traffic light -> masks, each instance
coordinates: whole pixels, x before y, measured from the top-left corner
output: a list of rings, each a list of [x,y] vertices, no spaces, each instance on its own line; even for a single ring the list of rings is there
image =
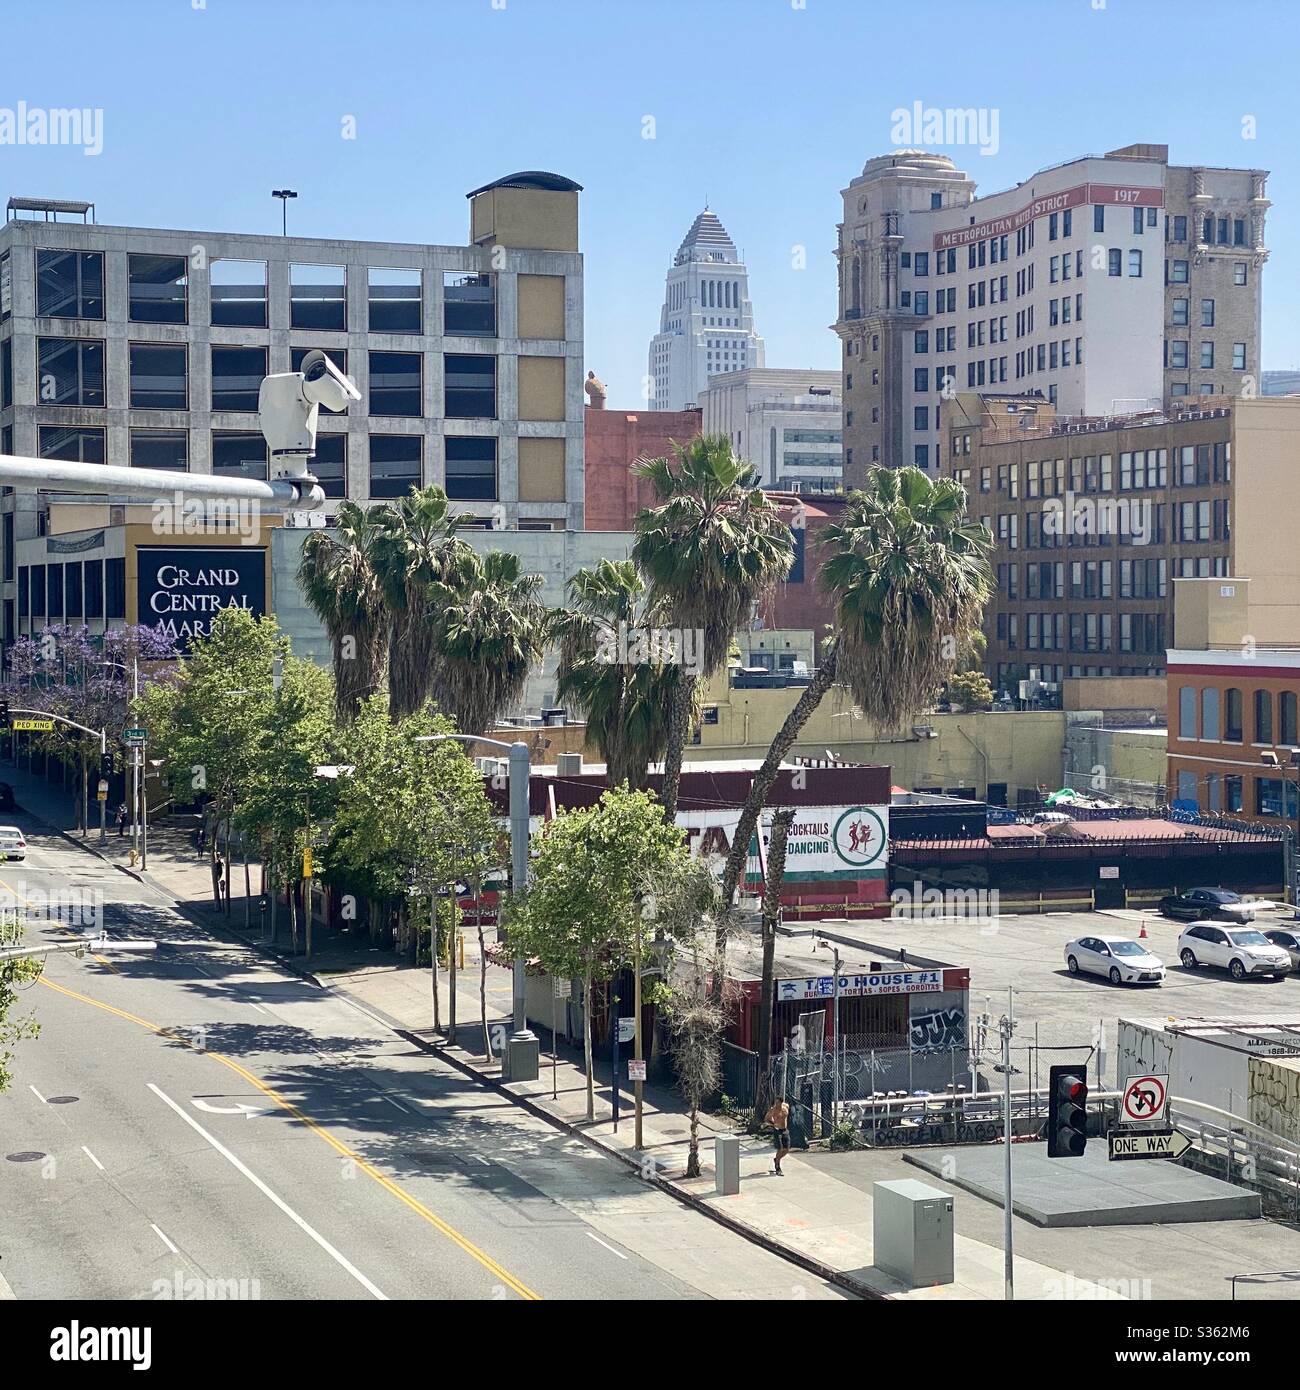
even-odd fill
[[[10,703],[8,698],[0,698],[0,725],[8,726],[11,720],[10,707]]]
[[[111,753],[105,753],[101,755],[100,772],[100,777],[106,779],[111,777],[114,770],[113,757]]]
[[[1084,1154],[1086,1142],[1088,1084],[1085,1070],[1074,1065],[1065,1064],[1049,1067],[1049,1109],[1047,1135],[1049,1157],[1078,1157]]]

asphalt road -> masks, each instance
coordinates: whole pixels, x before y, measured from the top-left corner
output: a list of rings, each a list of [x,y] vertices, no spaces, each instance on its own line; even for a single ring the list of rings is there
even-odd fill
[[[840,1293],[645,1185],[627,1170],[398,1040],[380,1020],[192,925],[159,894],[19,816],[32,844],[27,861],[0,865],[0,892],[35,904],[52,891],[79,893],[87,911],[100,903],[110,935],[157,940],[153,955],[50,956],[44,976],[22,997],[42,1026],[40,1038],[18,1047],[13,1087],[0,1098],[0,1273],[19,1299],[286,1298],[838,1298]],[[27,941],[69,940],[66,928],[29,921]]]

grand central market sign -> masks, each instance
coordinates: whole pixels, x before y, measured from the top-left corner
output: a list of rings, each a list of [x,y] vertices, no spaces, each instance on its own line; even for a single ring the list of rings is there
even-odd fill
[[[265,549],[249,547],[230,548],[197,546],[168,548],[140,547],[137,552],[137,621],[158,629],[173,637],[183,650],[193,638],[209,634],[216,615],[223,609],[235,606],[259,617],[266,612]]]

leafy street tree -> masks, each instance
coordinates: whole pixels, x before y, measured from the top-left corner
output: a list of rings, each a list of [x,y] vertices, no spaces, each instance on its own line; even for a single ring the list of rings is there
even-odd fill
[[[535,958],[551,977],[582,980],[584,1049],[588,1120],[595,1119],[592,1051],[592,995],[594,983],[608,981],[633,960],[639,946],[644,952],[652,943],[653,921],[642,912],[644,884],[661,876],[673,862],[688,859],[683,831],[663,820],[662,809],[649,793],[621,788],[606,791],[596,806],[562,813],[548,825],[537,849],[531,886],[521,900],[513,901],[505,919],[511,948]]]
[[[389,617],[375,561],[375,546],[380,533],[376,508],[363,508],[350,501],[342,502],[332,529],[309,532],[303,546],[297,578],[308,603],[323,625],[331,643],[337,720],[342,725],[352,720],[361,701],[376,692],[383,683],[387,657]]]
[[[371,939],[394,934],[398,949],[415,961],[426,913],[419,907],[459,880],[466,881],[496,865],[498,837],[481,777],[459,742],[416,743],[417,736],[455,732],[449,720],[425,710],[396,721],[390,719],[385,695],[367,699],[340,741],[339,758],[354,770],[343,779],[322,860],[325,878],[361,893],[369,900]]]
[[[37,1037],[41,1027],[32,1016],[10,1018],[11,1013],[21,991],[30,985],[41,973],[42,965],[39,959],[26,958],[0,961],[0,1095],[10,1086],[12,1079],[10,1067],[14,1046],[22,1040]],[[11,911],[0,913],[0,947],[19,945],[23,937],[18,915]]]
[[[633,557],[648,581],[652,620],[684,633],[703,634],[696,670],[683,668],[670,712],[662,795],[666,819],[675,817],[681,767],[698,681],[724,668],[737,627],[749,619],[753,606],[790,572],[795,553],[793,537],[774,504],[760,486],[757,471],[734,456],[726,436],[697,437],[689,446],[675,446],[675,457],[648,460],[633,471],[652,482],[660,502],[637,516]]]
[[[603,559],[591,568],[579,569],[568,582],[568,606],[550,611],[546,636],[558,648],[557,699],[586,719],[588,740],[593,743],[607,767],[607,783],[613,788],[626,782],[634,791],[647,787],[649,765],[662,759],[666,747],[668,715],[682,668],[655,660],[630,660],[629,644],[646,635],[645,586],[633,562]]]
[[[438,632],[432,694],[439,709],[453,719],[461,733],[484,734],[505,714],[516,712],[530,669],[542,658],[545,609],[537,595],[545,581],[541,575],[523,574],[518,556],[494,549],[481,558],[473,550],[455,573],[455,583],[434,583],[430,618]]]
[[[476,560],[471,546],[456,535],[457,520],[451,512],[448,498],[441,488],[430,486],[413,492],[372,511],[379,530],[372,549],[373,561],[381,583],[389,620],[388,660],[390,717],[398,720],[421,709],[433,691],[439,632],[436,596],[446,592],[442,585],[457,589]]]
[[[965,489],[952,479],[933,480],[917,467],[870,469],[865,490],[851,494],[841,522],[826,528],[822,541],[829,551],[820,580],[836,599],[836,635],[825,644],[817,671],[775,738],[746,799],[724,871],[723,899],[730,903],[739,884],[758,819],[781,763],[833,682],[846,684],[856,704],[885,731],[896,730],[925,709],[972,639],[992,590],[988,556],[993,540],[986,528],[967,519]]]
[[[950,679],[948,685],[949,696],[955,708],[962,713],[988,709],[992,703],[994,692],[986,675],[981,671],[956,672]]]
[[[271,616],[259,618],[232,606],[217,613],[208,635],[195,640],[173,683],[148,687],[135,704],[135,713],[150,730],[150,754],[164,759],[164,776],[183,801],[208,796],[215,810],[209,848],[214,900],[221,906],[220,830],[225,835],[225,882],[228,886],[230,835],[236,808],[261,778],[275,770],[264,765],[267,753],[264,731],[273,722],[275,696],[272,670],[277,656],[290,668],[289,643]]]

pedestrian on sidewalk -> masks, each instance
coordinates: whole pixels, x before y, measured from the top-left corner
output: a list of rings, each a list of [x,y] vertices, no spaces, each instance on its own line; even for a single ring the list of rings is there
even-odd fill
[[[129,817],[128,809],[125,802],[120,802],[115,817],[119,835],[119,839],[125,834],[125,830]]]
[[[774,1165],[775,1175],[783,1175],[781,1161],[788,1153],[791,1148],[789,1130],[789,1106],[784,1096],[779,1096],[767,1112],[764,1122],[773,1126],[773,1138],[776,1151]]]
[[[203,857],[206,846],[206,827],[201,824],[197,832],[197,854],[199,858]]]

